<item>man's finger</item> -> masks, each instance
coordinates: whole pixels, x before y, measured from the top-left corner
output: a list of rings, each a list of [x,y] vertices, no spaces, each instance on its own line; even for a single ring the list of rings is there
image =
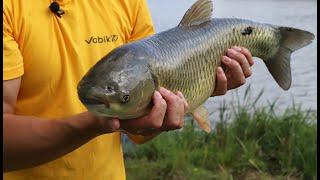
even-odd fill
[[[247,60],[245,55],[244,55],[238,51],[240,49],[236,48],[232,48],[234,49],[228,49],[227,55],[232,59],[236,60],[240,65],[245,76],[246,77],[252,76],[251,75],[252,73],[250,67],[248,60]],[[241,52],[241,49],[240,50]]]
[[[154,105],[150,113],[148,118],[153,120],[154,122],[153,124],[152,122],[152,127],[155,128],[160,128],[162,126],[163,122],[167,109],[167,104],[165,100],[159,92],[160,91],[155,91],[153,100],[154,104]]]
[[[174,93],[170,91],[165,88],[161,87],[159,91],[164,99],[165,99],[168,105],[173,104],[178,100],[178,98]]]
[[[250,65],[251,67],[254,63],[253,58],[251,53],[248,49],[243,47],[238,47],[242,50],[240,52],[246,56],[246,58]]]
[[[183,100],[184,104],[184,108],[185,112],[184,110],[185,114],[188,110],[189,108],[189,106],[186,99],[185,98],[183,94],[179,91],[177,92],[177,96],[178,96]]]
[[[216,89],[214,91],[213,96],[217,96],[226,94],[227,90],[227,79],[225,74],[221,67],[219,67],[217,68],[216,79],[216,86],[215,84]],[[226,55],[225,57],[224,55],[222,61],[228,61],[228,59],[226,59]]]
[[[120,120],[118,119],[112,118],[114,119],[109,120],[109,122],[110,126],[113,131],[119,130],[120,126]]]
[[[188,112],[189,108],[189,103],[188,105],[187,101],[184,96],[179,90],[177,93],[177,95],[183,100],[184,104],[184,112],[181,119],[179,124],[178,127],[178,128],[182,128],[184,125],[184,115]]]
[[[161,93],[163,97],[166,101],[168,105],[167,110],[166,117],[163,123],[163,125],[161,129],[167,131],[167,130],[171,130],[181,128],[181,120],[182,122],[184,117],[185,111],[185,107],[184,100],[170,91],[162,87],[160,89],[160,93]]]
[[[237,61],[233,60],[226,56],[224,57],[227,59],[229,59],[228,63],[223,62],[225,65],[227,70],[226,74],[227,80],[227,88],[228,90],[236,88],[244,84],[246,80],[244,74],[240,65]]]

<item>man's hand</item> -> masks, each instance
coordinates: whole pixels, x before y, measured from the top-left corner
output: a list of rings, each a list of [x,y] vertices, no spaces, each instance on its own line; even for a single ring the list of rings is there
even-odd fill
[[[132,134],[147,135],[153,135],[159,133],[163,131],[167,131],[182,128],[184,123],[184,116],[188,109],[188,105],[184,97],[181,92],[174,93],[164,88],[160,88],[160,92],[156,91],[153,96],[153,101],[154,105],[150,113],[143,117],[135,119],[128,120],[124,120],[120,121],[120,128],[125,131]]]
[[[216,87],[214,91],[212,96],[217,96],[226,94],[227,90],[233,89],[238,87],[244,84],[246,80],[247,77],[251,76],[252,72],[250,67],[254,64],[254,62],[252,58],[252,56],[248,49],[241,47],[233,47],[227,51],[227,56],[223,56],[222,61],[222,63],[225,67],[225,71],[220,67],[217,68],[216,83]]]

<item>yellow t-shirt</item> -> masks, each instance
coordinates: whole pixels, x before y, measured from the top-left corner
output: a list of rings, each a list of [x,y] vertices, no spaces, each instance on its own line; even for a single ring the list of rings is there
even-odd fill
[[[146,0],[57,0],[65,13],[60,19],[48,9],[51,1],[4,0],[3,5],[3,59],[3,81],[15,78],[22,77],[21,85],[16,106],[16,114],[29,115],[50,119],[65,117],[86,111],[85,107],[79,101],[76,88],[79,81],[91,66],[113,49],[125,43],[146,37],[154,33],[152,21],[147,7]],[[124,165],[119,132],[98,137],[72,152],[54,161],[32,168],[5,173],[4,178],[8,180],[40,180],[51,179],[58,180],[62,179],[79,180],[114,180],[125,179]]]

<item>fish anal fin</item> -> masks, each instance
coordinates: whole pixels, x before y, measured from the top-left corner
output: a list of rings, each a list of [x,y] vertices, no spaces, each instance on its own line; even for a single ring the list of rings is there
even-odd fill
[[[179,26],[188,26],[199,25],[210,20],[212,15],[213,7],[213,5],[212,0],[199,0],[193,4],[190,9],[188,9],[184,16],[179,24]]]
[[[199,107],[192,112],[192,115],[195,120],[198,124],[201,129],[208,133],[212,132],[211,131],[211,124],[208,118],[209,116],[208,111],[203,105]]]

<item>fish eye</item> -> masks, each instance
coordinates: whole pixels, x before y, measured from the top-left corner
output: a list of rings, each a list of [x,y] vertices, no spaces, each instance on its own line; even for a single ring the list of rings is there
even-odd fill
[[[129,101],[130,100],[130,96],[127,94],[122,96],[121,97],[121,102],[125,103]]]

